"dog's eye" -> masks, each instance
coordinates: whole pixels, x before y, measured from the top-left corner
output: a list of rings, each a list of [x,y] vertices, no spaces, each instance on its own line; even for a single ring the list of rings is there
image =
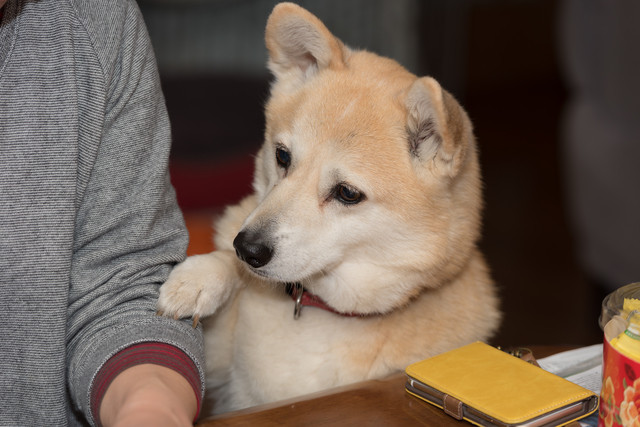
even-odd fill
[[[363,200],[364,196],[361,192],[347,185],[343,184],[339,184],[335,189],[335,198],[344,204],[357,204]]]
[[[290,166],[291,160],[291,153],[282,147],[277,147],[276,149],[276,153],[275,153],[277,164],[281,167],[285,169],[286,169]]]

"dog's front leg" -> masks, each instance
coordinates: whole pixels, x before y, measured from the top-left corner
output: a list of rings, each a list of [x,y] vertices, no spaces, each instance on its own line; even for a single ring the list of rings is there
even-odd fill
[[[211,315],[228,300],[240,283],[236,267],[237,259],[234,253],[230,251],[218,250],[208,254],[191,256],[174,268],[167,280],[160,289],[160,294],[157,306],[158,312],[166,316],[177,318],[193,317],[194,321],[194,328],[200,318]]]

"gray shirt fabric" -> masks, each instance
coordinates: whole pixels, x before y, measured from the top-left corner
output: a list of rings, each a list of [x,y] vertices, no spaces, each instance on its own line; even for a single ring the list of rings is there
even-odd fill
[[[89,407],[92,379],[110,356],[133,343],[155,341],[175,345],[191,357],[200,370],[202,385],[204,360],[201,333],[185,323],[154,316],[157,292],[173,264],[183,259],[188,239],[167,171],[170,130],[154,56],[137,4],[127,0],[8,0],[0,29],[0,425],[79,425],[93,421]]]

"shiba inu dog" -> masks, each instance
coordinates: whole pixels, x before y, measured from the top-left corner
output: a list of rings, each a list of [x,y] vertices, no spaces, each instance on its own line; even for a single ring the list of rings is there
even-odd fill
[[[207,397],[215,414],[398,372],[413,362],[477,340],[488,340],[500,324],[499,302],[488,268],[476,245],[480,235],[482,202],[480,174],[472,126],[463,108],[432,77],[416,77],[394,61],[368,52],[352,50],[331,34],[319,19],[295,4],[281,3],[275,7],[265,27],[270,68],[275,77],[266,109],[265,141],[255,160],[254,193],[235,206],[228,207],[215,226],[215,252],[190,257],[175,268],[161,289],[158,307],[166,316],[202,318],[208,355]]]

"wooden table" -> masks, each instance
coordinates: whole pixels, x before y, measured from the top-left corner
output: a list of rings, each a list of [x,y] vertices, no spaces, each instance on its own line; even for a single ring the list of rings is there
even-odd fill
[[[404,387],[406,378],[404,374],[395,374],[384,379],[367,381],[340,387],[288,400],[219,415],[199,422],[197,427],[238,426],[404,426],[470,426],[466,421],[458,421],[447,415],[441,410],[406,393]],[[576,347],[564,346],[531,346],[535,357],[540,358]]]

